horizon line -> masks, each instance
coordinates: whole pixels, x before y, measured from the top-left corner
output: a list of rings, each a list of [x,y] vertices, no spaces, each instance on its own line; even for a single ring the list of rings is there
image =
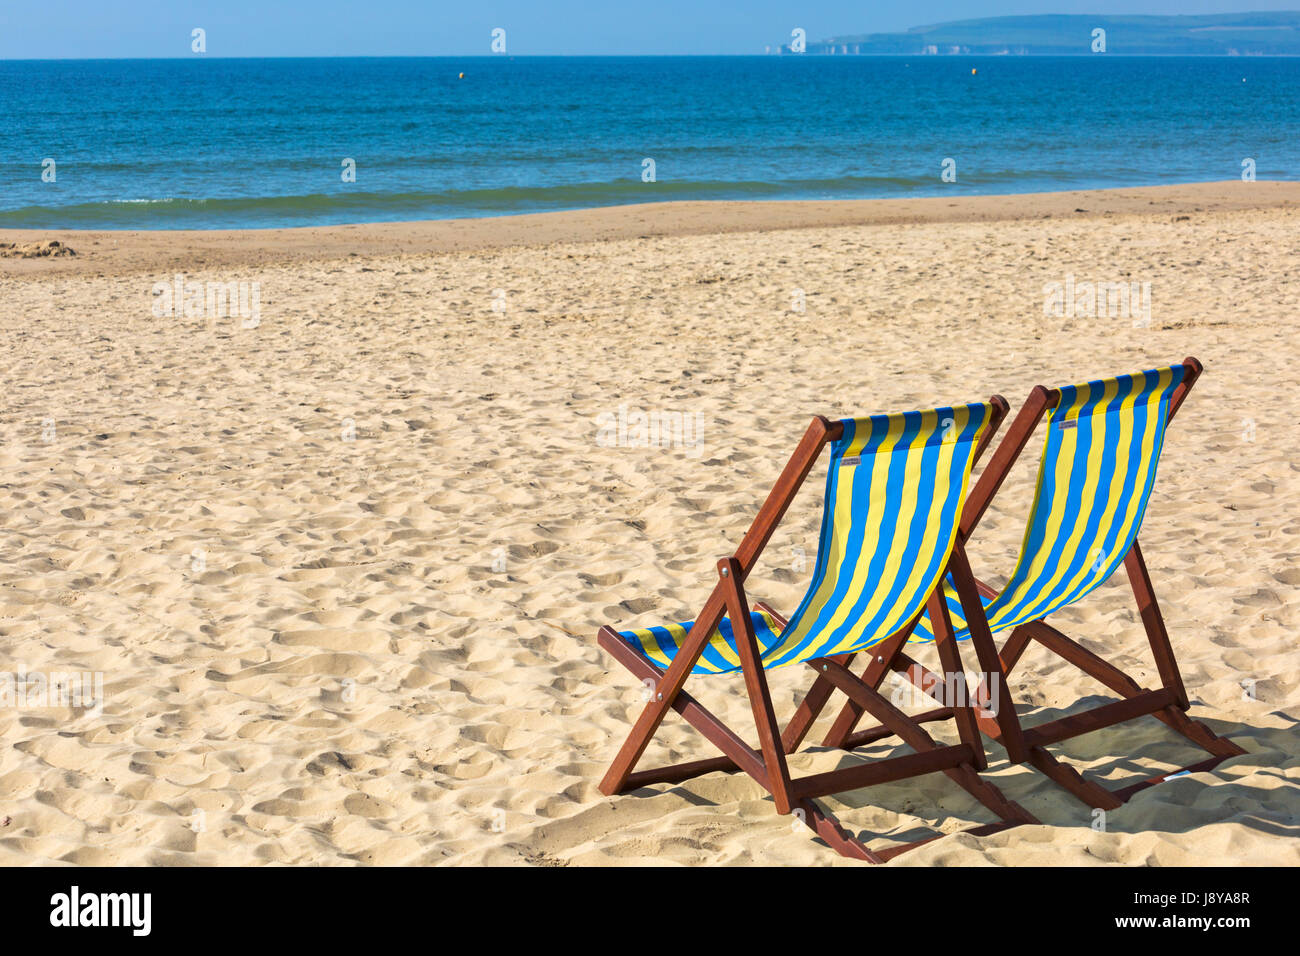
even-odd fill
[[[323,60],[350,59],[427,59],[494,60],[588,58],[746,58],[834,60],[857,59],[907,59],[930,60],[967,58],[994,59],[1066,58],[1071,59],[1150,58],[1227,59],[1239,60],[1300,58],[1300,53],[1129,53],[1108,51],[1103,55],[1089,52],[1069,53],[941,53],[799,54],[774,52],[751,53],[578,53],[476,54],[276,54],[233,56],[198,54],[170,56],[42,57],[0,57],[0,63],[79,62],[146,62],[220,60]]]

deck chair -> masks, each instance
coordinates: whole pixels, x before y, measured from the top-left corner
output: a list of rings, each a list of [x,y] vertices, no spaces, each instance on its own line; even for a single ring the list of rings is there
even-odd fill
[[[970,603],[962,615],[976,627],[975,649],[985,675],[999,667],[991,635],[979,627],[983,612],[956,533],[972,467],[1006,414],[1007,403],[997,396],[990,403],[832,422],[820,416],[813,420],[734,555],[717,562],[718,581],[695,621],[619,632],[607,626],[599,630],[598,644],[649,687],[648,701],[600,785],[601,793],[614,795],[656,784],[676,783],[710,772],[746,772],[770,793],[780,814],[794,814],[842,855],[879,863],[937,836],[873,852],[814,802],[818,797],[938,771],[948,775],[998,817],[998,822],[969,830],[981,835],[1036,820],[977,775],[987,765],[982,742],[942,593],[944,574],[961,583]],[[831,449],[817,561],[807,593],[788,621],[765,604],[748,606],[744,581],[827,443]],[[928,602],[939,624],[937,646],[946,671],[960,677],[956,706],[949,708],[961,742],[943,746],[877,689]],[[875,716],[915,752],[792,779],[787,762],[836,688]],[[686,681],[741,671],[760,743],[757,751],[682,688]],[[670,708],[682,716],[723,754],[717,757],[639,771],[633,769]],[[778,727],[765,675],[768,669],[799,664],[810,666],[818,675],[784,731]],[[861,681],[847,670],[855,654],[870,648],[880,661]],[[1008,697],[991,709],[1010,710]]]
[[[1004,685],[1031,640],[1038,642],[1099,681],[1123,699],[1040,725],[1022,728],[1017,719],[1011,736],[1006,734],[1007,722],[977,710],[978,723],[986,734],[1005,743],[1012,763],[1028,762],[1089,806],[1114,810],[1140,791],[1175,776],[1209,769],[1246,751],[1187,716],[1189,702],[1138,541],[1138,534],[1152,489],[1167,426],[1203,369],[1194,357],[1179,365],[1058,389],[1035,388],[991,460],[965,506],[958,539],[964,544],[1045,414],[1050,412],[1035,494],[1016,566],[1001,593],[977,581],[986,616],[973,631],[966,626],[958,581],[945,582],[945,601],[958,641],[977,637],[986,625],[994,632],[1011,631],[999,655]],[[1113,791],[1085,778],[1046,750],[1048,745],[1147,715],[1154,716],[1211,754],[1210,759]],[[1160,687],[1150,690],[1046,622],[1046,617],[1077,601],[1105,581],[1124,564],[1160,678]],[[862,709],[851,703],[842,709],[824,742],[825,746],[850,746]],[[902,653],[893,666],[914,684],[929,679],[925,668]],[[936,640],[929,617],[920,622],[909,640],[914,644]],[[940,638],[949,624],[939,621]]]

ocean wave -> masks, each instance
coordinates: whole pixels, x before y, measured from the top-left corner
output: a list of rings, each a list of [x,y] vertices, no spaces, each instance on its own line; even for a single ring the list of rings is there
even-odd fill
[[[632,180],[434,191],[364,191],[233,197],[135,197],[58,205],[32,205],[0,211],[0,228],[83,229],[190,229],[263,228],[428,219],[464,218],[678,200],[826,200],[1029,192],[1180,181],[1177,177],[1140,177],[1111,182],[1096,176],[1083,183],[1074,171],[1050,169],[1010,169],[976,170],[964,167],[956,184],[942,184],[937,172],[924,176],[845,175],[821,178],[758,180],[663,180],[648,183]]]
[[[169,197],[114,199],[55,206],[35,205],[0,212],[0,228],[210,228],[222,226],[285,225],[332,221],[380,221],[398,218],[449,218],[670,200],[674,199],[845,198],[867,194],[896,195],[933,182],[935,178],[844,176],[763,182],[714,180],[642,182],[635,180],[421,192],[344,191],[286,196],[212,197]]]

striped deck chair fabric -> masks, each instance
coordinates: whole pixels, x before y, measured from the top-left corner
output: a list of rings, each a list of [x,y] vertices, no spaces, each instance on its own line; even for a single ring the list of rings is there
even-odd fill
[[[1173,393],[1187,371],[1179,365],[1062,388],[1059,403],[1050,416],[1033,501],[1018,560],[1005,589],[994,599],[985,599],[987,620],[993,632],[1040,619],[1074,602],[1107,580],[1123,561],[1139,531],[1155,478]],[[962,609],[950,579],[945,582],[945,596],[959,641],[970,637]],[[927,613],[908,643],[933,641]]]
[[[784,630],[765,612],[750,614],[766,669],[871,647],[905,626],[920,612],[945,570],[953,546],[979,439],[993,418],[993,405],[977,404],[842,421],[842,434],[832,445],[817,560],[810,587]],[[666,668],[686,637],[693,622],[621,632],[620,637],[660,667]],[[727,673],[742,669],[730,619],[723,618],[692,673]]]

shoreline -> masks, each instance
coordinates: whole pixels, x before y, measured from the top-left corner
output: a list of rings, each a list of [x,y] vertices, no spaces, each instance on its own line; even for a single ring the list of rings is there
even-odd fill
[[[74,249],[76,256],[55,258],[0,258],[0,276],[108,274],[134,271],[155,273],[181,267],[191,270],[361,257],[449,254],[556,244],[855,226],[907,225],[1067,218],[1072,219],[1208,214],[1300,206],[1300,181],[1228,181],[1193,184],[976,196],[893,199],[673,201],[478,218],[233,230],[90,230],[0,229],[0,243],[25,243],[55,239]]]

